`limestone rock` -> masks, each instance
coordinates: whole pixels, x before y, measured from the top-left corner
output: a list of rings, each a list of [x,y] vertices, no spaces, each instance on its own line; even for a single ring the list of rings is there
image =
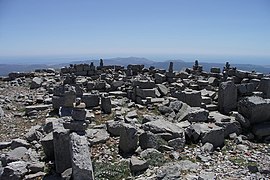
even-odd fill
[[[23,179],[24,175],[28,172],[27,167],[27,163],[23,161],[15,161],[17,162],[12,162],[10,163],[4,168],[3,173],[1,177],[1,179],[6,180],[4,179],[9,180],[19,180]]]
[[[93,180],[94,178],[94,176],[92,164],[90,157],[91,157],[88,146],[87,140],[85,136],[81,136],[75,133],[72,133],[70,137],[71,140],[70,145],[71,156],[72,168],[72,176],[74,180]]]
[[[107,129],[103,129],[103,128],[101,129],[90,129],[86,130],[86,136],[91,145],[101,143],[105,143],[109,138],[110,137],[107,131],[105,130]]]
[[[153,121],[143,124],[143,129],[146,131],[151,131],[151,132],[156,134],[157,133],[167,133],[168,135],[168,139],[172,139],[180,137],[184,137],[185,134],[183,129],[177,126],[173,123],[163,120],[155,120],[157,121]]]
[[[120,136],[119,148],[121,151],[122,152],[127,154],[135,152],[138,146],[138,138],[137,129],[131,125],[129,124],[124,123],[121,129]]]
[[[250,97],[246,97],[239,101],[238,108],[238,112],[244,116],[244,117],[248,118],[251,124],[254,124],[262,122],[269,121],[270,119],[270,100],[268,99],[264,99],[260,97],[256,96],[252,96]]]
[[[237,108],[237,88],[233,82],[229,81],[225,82],[220,83],[219,87],[218,98],[218,105],[219,111],[226,114],[233,110]]]
[[[130,162],[130,167],[131,171],[135,173],[143,171],[147,169],[149,165],[148,165],[147,161],[141,160],[134,156],[132,156]]]
[[[38,77],[34,77],[31,82],[30,89],[35,89],[41,87],[43,80],[42,79]]]

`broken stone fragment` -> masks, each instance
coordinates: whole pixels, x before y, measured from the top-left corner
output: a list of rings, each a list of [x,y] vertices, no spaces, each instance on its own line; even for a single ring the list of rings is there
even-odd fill
[[[70,136],[70,150],[72,169],[72,176],[74,180],[93,180],[94,178],[93,168],[91,160],[91,156],[90,154],[87,140],[85,136],[81,136],[75,133],[72,133]]]
[[[121,152],[125,154],[129,154],[135,152],[138,146],[138,136],[137,129],[133,126],[129,124],[124,123],[122,126],[120,133],[120,137],[119,148]]]

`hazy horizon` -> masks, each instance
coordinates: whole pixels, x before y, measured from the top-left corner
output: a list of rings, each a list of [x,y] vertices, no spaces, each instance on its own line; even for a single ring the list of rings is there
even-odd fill
[[[57,64],[73,62],[79,61],[92,60],[106,59],[119,58],[127,58],[132,57],[141,58],[145,58],[152,61],[159,61],[161,62],[171,60],[181,60],[187,62],[194,62],[195,60],[199,60],[199,62],[208,63],[224,63],[228,61],[232,64],[242,64],[265,65],[270,65],[270,61],[269,63],[270,58],[264,57],[237,57],[227,58],[223,57],[211,56],[203,55],[205,56],[187,55],[183,55],[181,56],[177,55],[165,56],[149,55],[141,56],[137,55],[115,56],[109,55],[105,56],[85,55],[78,55],[66,56],[62,55],[62,56],[58,55],[60,56],[37,56],[15,57],[1,57],[0,55],[0,64]]]
[[[182,59],[186,61],[193,61],[197,59],[204,62],[220,62],[229,61],[233,63],[256,64],[264,65],[269,64],[270,54],[270,0],[229,0],[225,1],[207,0],[202,1],[192,0],[172,0],[168,1],[160,0],[139,0],[135,1],[117,0],[88,1],[54,0],[39,1],[33,0],[1,0],[0,5],[0,63],[35,63],[52,62],[56,59],[61,62],[70,59],[78,60],[133,56],[146,58],[157,61],[173,59]]]

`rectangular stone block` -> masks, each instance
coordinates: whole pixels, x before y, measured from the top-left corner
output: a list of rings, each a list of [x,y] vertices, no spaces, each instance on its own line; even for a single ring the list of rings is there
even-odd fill
[[[229,81],[228,82],[224,82],[220,83],[218,95],[218,107],[220,112],[226,114],[233,110],[237,108],[237,88],[235,84],[233,82]]]
[[[132,85],[134,87],[139,86],[139,88],[144,89],[150,89],[155,88],[155,82],[154,81],[140,80],[136,80],[138,81],[134,81]]]
[[[264,93],[264,97],[266,98],[270,98],[270,78],[262,78],[259,85],[258,90]]]
[[[90,108],[94,107],[99,106],[100,102],[100,98],[98,94],[84,93],[82,99],[82,101],[86,104],[86,108]]]
[[[137,88],[136,91],[136,95],[144,99],[147,97],[154,97],[152,98],[156,97],[155,89],[141,89]]]
[[[250,97],[246,97],[239,101],[238,108],[238,112],[240,113],[249,120],[251,124],[262,123],[260,122],[270,121],[270,99],[264,99],[260,97],[256,96],[252,96]]]
[[[71,155],[69,150],[70,144],[69,130],[63,129],[65,128],[60,125],[58,126],[56,126],[53,132],[53,143],[54,147],[55,165],[56,171],[57,173],[61,173],[65,171],[66,169],[71,168]]]
[[[70,150],[71,154],[72,170],[72,174],[73,180],[93,180],[94,178],[93,168],[91,160],[91,156],[89,151],[88,142],[85,136],[81,136],[75,133],[72,133],[70,136]]]

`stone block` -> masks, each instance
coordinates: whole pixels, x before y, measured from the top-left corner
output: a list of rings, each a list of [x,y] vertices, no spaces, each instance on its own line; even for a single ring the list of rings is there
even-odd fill
[[[69,130],[67,130],[60,126],[58,126],[54,129],[53,134],[54,153],[55,159],[55,165],[56,171],[57,173],[61,173],[65,171],[67,169],[71,167],[71,155],[69,150],[70,144]]]
[[[134,153],[138,146],[138,136],[137,129],[131,125],[129,124],[123,123],[120,133],[120,137],[119,148],[122,153],[127,154]]]
[[[172,96],[178,98],[178,100],[182,101],[193,107],[200,107],[202,102],[201,92],[200,91],[192,90],[187,90],[183,91],[177,91],[173,93],[172,92]]]
[[[99,106],[100,100],[100,98],[98,94],[84,93],[82,97],[82,101],[86,104],[86,108],[92,108],[98,106]]]
[[[70,152],[71,156],[72,172],[72,176],[74,180],[93,180],[94,178],[93,168],[91,159],[91,155],[89,151],[88,142],[86,137],[85,136],[81,136],[75,133],[72,133],[70,136]]]
[[[136,88],[136,95],[144,99],[146,99],[146,97],[156,97],[155,89],[144,89]]]
[[[45,153],[47,161],[48,160],[54,160],[54,147],[53,138],[53,134],[52,132],[48,134],[42,139],[41,140],[40,142],[43,148],[44,153]]]
[[[264,97],[266,98],[270,98],[270,78],[262,78],[258,87],[258,90],[264,93]]]
[[[224,82],[220,83],[218,95],[218,107],[220,112],[223,113],[227,114],[231,111],[237,108],[237,89],[236,85],[232,82],[230,81],[226,81],[228,82]]]
[[[134,87],[139,86],[139,88],[144,89],[151,89],[155,88],[155,82],[154,81],[142,80],[136,80],[138,81],[133,81],[132,87],[133,86]]]
[[[110,114],[112,110],[112,105],[110,97],[101,97],[101,110],[106,114]]]
[[[264,99],[260,97],[256,96],[252,96],[250,97],[246,97],[239,101],[238,106],[238,112],[248,119],[249,119],[250,123],[253,124],[264,122],[270,120],[270,99]]]

